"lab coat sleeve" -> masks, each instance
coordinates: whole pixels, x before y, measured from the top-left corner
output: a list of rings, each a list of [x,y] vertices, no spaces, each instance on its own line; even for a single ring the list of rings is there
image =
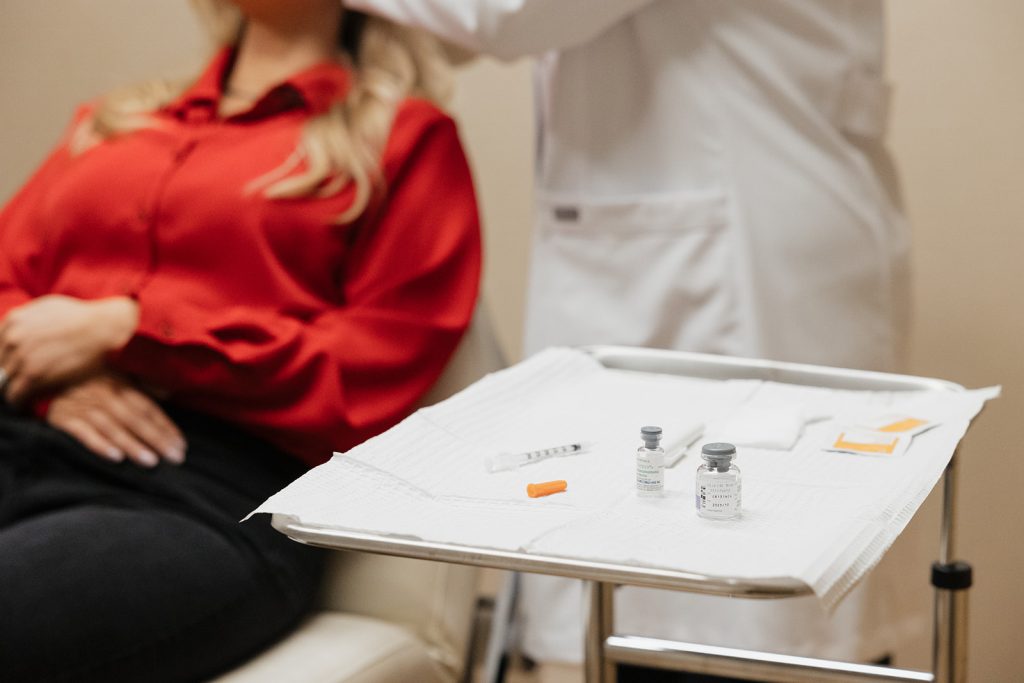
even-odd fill
[[[448,41],[473,51],[485,53],[506,60],[569,47],[587,42],[618,22],[647,5],[654,0],[343,0],[344,6],[429,31]]]

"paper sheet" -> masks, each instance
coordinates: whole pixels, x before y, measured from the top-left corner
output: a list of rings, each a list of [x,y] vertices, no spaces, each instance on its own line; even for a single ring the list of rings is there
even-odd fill
[[[804,580],[826,603],[834,604],[879,560],[935,484],[971,420],[998,389],[958,392],[889,392],[845,391],[748,380],[720,381],[605,369],[589,355],[572,349],[549,349],[511,368],[489,376],[446,401],[421,410],[391,430],[312,470],[254,511],[288,514],[307,524],[464,545],[591,560],[599,560],[750,579],[788,577]],[[668,439],[674,426],[721,419],[736,411],[780,404],[803,406],[826,419],[808,425],[791,451],[742,448],[735,462],[743,472],[743,516],[736,522],[703,520],[694,514],[694,473],[699,461],[691,454],[666,473],[666,495],[659,499],[640,499],[633,493],[639,428],[647,423],[662,426]],[[898,409],[943,416],[941,425],[916,437],[906,455],[888,461],[821,451],[830,429],[849,416]],[[544,461],[507,472],[488,473],[483,465],[488,454],[545,447],[584,439],[595,443],[590,453]],[[525,496],[527,483],[567,479],[567,492],[535,500]]]

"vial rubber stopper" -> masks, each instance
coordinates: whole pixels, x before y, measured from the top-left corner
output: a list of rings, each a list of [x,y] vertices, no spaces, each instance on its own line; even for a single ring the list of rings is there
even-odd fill
[[[701,452],[702,457],[708,464],[708,465],[717,469],[728,469],[729,465],[736,454],[736,448],[733,444],[724,442],[714,442],[703,445]]]
[[[659,444],[662,437],[662,428],[657,426],[645,426],[641,428],[641,438],[643,439],[645,447],[649,449],[654,449],[659,447]]]

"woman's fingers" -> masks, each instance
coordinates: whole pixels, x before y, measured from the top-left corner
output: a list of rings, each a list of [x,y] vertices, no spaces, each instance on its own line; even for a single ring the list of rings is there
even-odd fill
[[[13,355],[4,367],[8,377],[7,383],[4,389],[3,395],[8,404],[19,407],[36,385],[37,377],[31,370],[26,367],[19,357]]]
[[[185,442],[180,431],[158,405],[128,383],[114,376],[104,375],[83,382],[68,389],[53,400],[47,418],[52,425],[69,433],[99,455],[107,459],[119,462],[125,459],[144,467],[155,467],[161,458],[178,465],[184,460]]]
[[[113,443],[87,422],[77,417],[68,417],[57,422],[53,422],[53,425],[64,431],[79,441],[87,448],[102,458],[114,462],[122,462],[125,454],[117,447]]]
[[[16,345],[10,340],[8,332],[10,327],[10,322],[11,312],[0,321],[0,369],[3,369],[5,380],[0,387],[0,402],[6,399],[8,393],[7,390],[11,383],[15,378],[21,364],[15,356]]]
[[[15,346],[7,333],[9,327],[10,313],[0,321],[0,367],[3,371],[3,381],[0,387],[0,401],[2,401],[8,396],[8,389],[11,383],[17,376],[20,366],[20,362],[15,356]]]
[[[131,336],[137,323],[138,305],[126,296],[89,301],[63,296],[50,295],[40,297],[9,312],[0,322],[0,364],[12,378],[6,398],[18,403],[46,386],[73,384],[82,378],[102,370],[106,353],[123,345]],[[13,356],[20,359],[22,367],[16,372],[6,367]]]
[[[27,355],[23,347],[11,347],[10,353],[0,356],[0,367],[4,368],[8,376],[8,381],[4,394],[8,403],[16,406],[20,405],[33,394],[44,388],[46,376],[49,369],[62,367],[63,359],[51,352],[51,345],[44,342],[36,347],[31,355]]]
[[[86,412],[82,419],[87,422],[123,453],[133,462],[144,467],[153,467],[158,464],[159,458],[148,446],[138,439],[126,425],[118,419],[114,413],[100,408],[95,408]]]
[[[9,397],[9,392],[11,384],[17,379],[20,368],[20,364],[12,357],[9,355],[0,360],[0,366],[3,370],[3,380],[0,384],[0,402],[12,402]]]
[[[166,415],[162,409],[141,392],[133,388],[125,387],[119,393],[118,415],[123,421],[124,425],[132,431],[134,435],[172,463],[179,464],[184,461],[185,449],[185,440],[180,431]]]

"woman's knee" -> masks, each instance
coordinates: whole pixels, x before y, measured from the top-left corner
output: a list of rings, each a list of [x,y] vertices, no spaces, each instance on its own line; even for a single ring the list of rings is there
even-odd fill
[[[240,548],[246,544],[175,512],[100,507],[92,505],[43,514],[0,532],[0,610],[5,615],[0,628],[0,670],[13,674],[13,680],[29,680],[61,675],[100,679],[115,672],[145,668],[174,652],[174,660],[188,660],[189,671],[168,669],[169,680],[186,680],[250,655],[289,629],[308,608],[316,589],[316,559],[285,547],[273,550],[274,562],[260,562],[260,548]],[[277,567],[290,565],[295,569],[282,577]]]

